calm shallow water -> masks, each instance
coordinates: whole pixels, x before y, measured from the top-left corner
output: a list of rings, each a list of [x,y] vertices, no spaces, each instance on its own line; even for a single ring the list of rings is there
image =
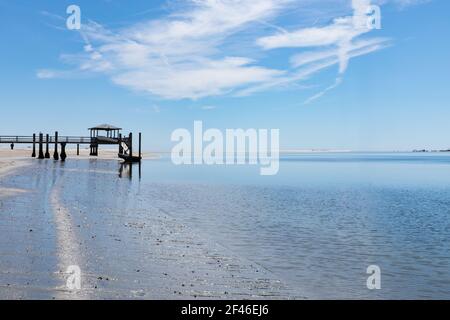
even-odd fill
[[[174,166],[168,157],[142,162],[140,180],[138,166],[133,165],[133,178],[128,180],[129,167],[123,169],[119,179],[120,165],[118,161],[69,159],[66,163],[47,161],[28,167],[34,173],[8,177],[3,183],[10,187],[32,189],[30,195],[3,201],[9,214],[0,226],[8,231],[0,241],[6,253],[23,252],[34,246],[34,255],[24,255],[19,274],[56,272],[53,253],[59,244],[55,232],[68,229],[55,224],[53,210],[48,202],[55,190],[59,190],[59,200],[70,214],[73,225],[68,231],[80,244],[78,257],[90,274],[108,275],[119,280],[114,283],[117,297],[129,297],[130,282],[152,290],[149,298],[169,295],[174,290],[186,290],[179,282],[194,276],[182,272],[199,265],[196,260],[180,259],[179,251],[192,251],[179,242],[179,232],[171,233],[183,227],[185,239],[199,237],[204,244],[195,259],[203,256],[216,244],[235,257],[233,266],[247,266],[237,273],[243,278],[261,277],[262,273],[247,275],[249,270],[265,268],[277,280],[281,280],[290,288],[272,291],[280,296],[318,298],[363,298],[386,299],[403,298],[450,299],[450,154],[308,154],[283,156],[279,174],[271,177],[260,177],[258,167],[240,166]],[[371,291],[366,288],[367,266],[377,264],[382,271],[382,290]],[[213,292],[221,282],[228,292],[231,282],[214,274],[210,269],[205,280]],[[7,281],[13,281],[17,260],[12,256],[0,264],[12,273],[6,273]],[[114,286],[107,283],[101,292],[92,291],[100,297]],[[35,230],[23,240],[23,228]],[[171,269],[172,280],[159,278]],[[159,247],[156,238],[165,240],[166,247]],[[171,224],[165,225],[163,216],[170,217]],[[129,227],[145,225],[147,229]],[[235,283],[235,292],[242,289]],[[43,277],[44,283],[54,281]],[[31,293],[24,287],[25,296]],[[133,268],[142,270],[137,274]]]
[[[284,156],[280,164],[280,173],[273,177],[260,177],[258,167],[207,167],[175,166],[166,158],[154,161],[145,161],[142,166],[142,180],[133,179],[133,185],[139,187],[139,193],[149,206],[156,206],[182,221],[203,236],[219,243],[244,258],[254,262],[271,271],[298,290],[299,294],[313,298],[450,298],[450,154],[309,154]],[[380,266],[382,273],[382,290],[371,291],[366,288],[366,268],[373,264]]]

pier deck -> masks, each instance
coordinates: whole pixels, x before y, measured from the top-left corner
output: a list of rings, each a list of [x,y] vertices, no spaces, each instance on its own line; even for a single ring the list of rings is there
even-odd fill
[[[29,136],[19,135],[0,135],[0,144],[9,144],[13,151],[15,144],[30,144],[33,146],[32,157],[38,156],[39,159],[50,158],[50,145],[54,146],[53,158],[57,160],[61,159],[63,162],[67,156],[65,150],[67,145],[72,144],[77,146],[77,155],[79,155],[80,145],[90,145],[90,156],[98,156],[98,147],[101,145],[118,145],[118,157],[122,159],[126,162],[140,162],[142,158],[141,155],[141,135],[139,132],[139,156],[133,156],[133,136],[131,132],[127,138],[120,133],[121,129],[107,125],[103,125],[94,128],[90,128],[91,133],[91,137],[83,136],[60,136],[57,131],[53,136],[41,133]],[[106,132],[106,136],[98,134],[100,132]],[[58,145],[61,149],[61,155],[58,151]],[[36,150],[36,146],[38,146],[39,151]]]
[[[49,136],[49,141],[47,142],[53,144],[55,143],[78,144],[87,144],[96,143],[106,145],[111,144],[109,145],[119,144],[119,138],[100,137],[64,136]],[[0,144],[31,144],[37,142],[33,136],[0,136]],[[128,141],[128,137],[123,137],[121,141],[125,143]],[[47,141],[45,139],[45,144]]]

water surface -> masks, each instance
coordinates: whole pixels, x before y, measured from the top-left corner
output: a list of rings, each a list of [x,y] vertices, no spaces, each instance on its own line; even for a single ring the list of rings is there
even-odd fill
[[[5,291],[7,296],[39,298],[54,295],[40,287],[63,285],[64,277],[52,278],[67,264],[75,260],[88,274],[89,296],[96,298],[182,298],[205,297],[226,298],[279,297],[306,298],[450,299],[450,153],[410,154],[313,154],[283,155],[277,176],[259,176],[259,166],[174,166],[166,155],[160,159],[142,161],[140,180],[138,165],[132,167],[133,177],[129,180],[130,167],[123,167],[115,160],[79,160],[70,157],[66,163],[35,160],[23,175],[9,177],[0,182],[7,187],[30,189],[29,195],[3,200],[0,242],[2,250],[2,281],[15,284],[15,291]],[[382,290],[368,291],[366,269],[370,265],[378,265],[381,269]],[[35,284],[34,293],[28,288]]]
[[[149,205],[160,207],[197,230],[201,234],[220,243],[242,256],[261,265],[289,283],[302,294],[314,298],[450,298],[450,155],[446,153],[376,154],[319,154],[283,155],[279,174],[272,177],[260,177],[258,167],[173,166],[168,158],[144,162],[140,190]],[[382,269],[382,290],[371,291],[366,288],[366,268],[374,263]]]

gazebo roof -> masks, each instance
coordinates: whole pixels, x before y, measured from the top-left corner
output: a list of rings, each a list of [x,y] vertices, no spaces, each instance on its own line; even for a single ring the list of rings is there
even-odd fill
[[[98,130],[109,131],[118,130],[122,130],[122,128],[120,128],[107,124],[102,124],[88,129],[91,130]]]

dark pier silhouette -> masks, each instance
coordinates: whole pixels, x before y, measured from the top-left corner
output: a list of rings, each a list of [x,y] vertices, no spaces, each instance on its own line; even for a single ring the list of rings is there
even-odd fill
[[[133,155],[133,134],[131,133],[127,136],[123,136],[121,132],[122,128],[115,127],[110,125],[105,124],[90,128],[90,137],[78,136],[60,136],[58,132],[51,136],[47,133],[44,140],[44,133],[34,134],[31,136],[0,136],[0,144],[10,144],[11,150],[13,150],[16,144],[32,144],[32,157],[40,159],[50,159],[50,145],[54,145],[53,158],[56,162],[58,160],[65,161],[67,157],[66,148],[67,145],[76,145],[77,155],[80,156],[80,145],[89,145],[90,149],[90,156],[99,156],[99,145],[118,145],[118,157],[129,163],[141,162],[142,158],[141,148],[142,136],[139,132],[138,143],[138,155]],[[36,144],[39,150],[36,153]],[[60,153],[58,149],[60,147]],[[44,150],[45,143],[45,152]]]

